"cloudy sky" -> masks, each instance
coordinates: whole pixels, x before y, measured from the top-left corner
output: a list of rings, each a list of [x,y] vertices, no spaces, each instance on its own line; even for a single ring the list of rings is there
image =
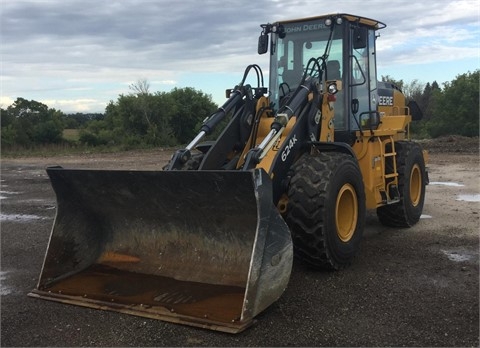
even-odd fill
[[[142,79],[150,81],[150,91],[169,91],[175,87],[192,87],[211,95],[215,103],[224,104],[224,89],[231,88],[240,81],[246,66],[253,63],[259,64],[264,72],[268,72],[268,55],[259,56],[256,52],[261,23],[333,13],[351,13],[379,20],[387,24],[387,28],[380,31],[380,37],[377,41],[379,75],[389,75],[397,80],[441,83],[451,81],[458,75],[480,68],[479,42],[480,34],[480,8],[478,0],[439,0],[435,1],[383,0],[359,1],[268,0],[248,1],[218,0],[0,0],[0,49],[1,89],[0,106],[6,108],[18,97],[40,101],[51,107],[67,112],[103,112],[108,102],[130,92],[128,85]]]

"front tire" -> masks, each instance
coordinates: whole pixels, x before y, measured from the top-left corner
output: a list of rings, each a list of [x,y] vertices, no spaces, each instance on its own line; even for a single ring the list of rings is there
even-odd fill
[[[297,257],[307,264],[316,268],[340,269],[350,264],[355,255],[358,251],[364,228],[366,209],[365,196],[362,176],[356,160],[352,156],[341,153],[330,152],[315,155],[305,154],[294,164],[292,176],[288,192],[288,204],[286,216],[286,220],[291,230],[295,253]]]

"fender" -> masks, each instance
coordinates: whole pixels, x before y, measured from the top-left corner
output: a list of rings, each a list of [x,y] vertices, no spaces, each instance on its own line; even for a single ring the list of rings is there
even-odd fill
[[[322,152],[337,152],[344,153],[350,155],[356,160],[357,160],[356,154],[354,152],[352,148],[348,144],[341,142],[323,142],[317,141],[315,142],[311,142],[310,144],[315,148],[321,151]]]

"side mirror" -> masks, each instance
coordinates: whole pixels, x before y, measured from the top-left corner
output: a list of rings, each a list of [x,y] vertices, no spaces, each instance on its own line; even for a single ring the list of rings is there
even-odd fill
[[[367,46],[368,31],[367,28],[363,27],[355,27],[353,31],[353,48],[356,49],[366,48]]]
[[[263,54],[267,53],[268,49],[268,44],[269,40],[268,39],[268,35],[263,33],[259,36],[258,43],[258,54]]]

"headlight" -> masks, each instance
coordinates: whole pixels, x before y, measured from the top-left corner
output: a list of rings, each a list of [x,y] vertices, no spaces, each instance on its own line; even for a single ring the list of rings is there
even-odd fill
[[[338,91],[337,84],[335,82],[328,84],[328,93],[334,95],[332,94],[336,94]]]

